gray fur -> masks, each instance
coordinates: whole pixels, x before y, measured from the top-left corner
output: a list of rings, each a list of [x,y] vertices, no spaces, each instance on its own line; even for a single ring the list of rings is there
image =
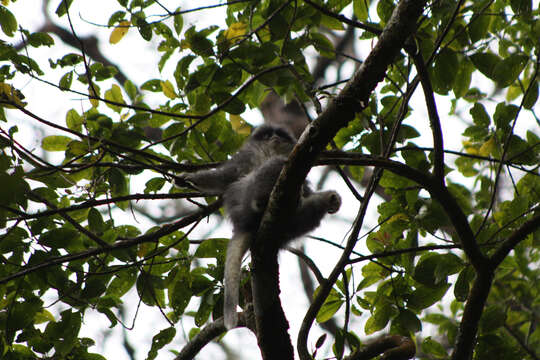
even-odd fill
[[[236,309],[239,303],[239,289],[241,270],[241,262],[251,243],[253,235],[257,231],[271,192],[285,162],[286,158],[282,156],[273,156],[246,176],[231,184],[227,189],[224,195],[225,207],[233,225],[233,236],[229,242],[225,267],[225,291],[224,310],[225,326],[230,329],[236,326],[237,320]],[[281,236],[279,247],[283,247],[290,241],[316,228],[326,213],[334,213],[340,208],[341,198],[335,191],[313,192],[306,182],[303,187],[302,194],[295,214],[279,228]]]
[[[179,177],[202,192],[214,195],[220,195],[224,193],[228,186],[243,176],[248,174],[263,163],[269,158],[278,155],[288,155],[296,143],[296,140],[290,131],[284,128],[265,124],[260,126],[255,129],[246,142],[233,157],[215,169],[203,170],[190,174],[183,174]]]
[[[190,174],[181,174],[181,180],[206,193],[214,195],[224,195],[225,207],[233,225],[233,235],[228,245],[225,264],[224,279],[225,292],[224,297],[224,324],[229,329],[236,327],[238,317],[236,311],[239,301],[239,291],[242,259],[251,244],[253,235],[257,230],[273,187],[290,152],[297,140],[286,128],[269,125],[263,125],[255,129],[241,149],[227,161],[215,169],[205,170]],[[283,247],[291,240],[316,228],[326,213],[335,213],[339,208],[342,200],[335,191],[313,192],[305,182],[295,215],[279,228],[283,236],[280,240],[279,248]]]

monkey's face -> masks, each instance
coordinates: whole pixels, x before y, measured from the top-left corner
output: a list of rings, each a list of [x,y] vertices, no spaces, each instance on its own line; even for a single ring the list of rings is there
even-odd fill
[[[250,142],[251,141],[261,146],[267,147],[273,150],[277,154],[288,154],[292,149],[296,141],[293,135],[286,129],[281,127],[277,127],[269,125],[262,125],[256,129],[251,136]]]

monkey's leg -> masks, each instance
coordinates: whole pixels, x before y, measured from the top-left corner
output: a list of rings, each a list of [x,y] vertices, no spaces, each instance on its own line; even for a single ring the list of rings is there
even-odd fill
[[[226,258],[224,276],[224,323],[226,328],[231,329],[235,327],[238,321],[237,308],[239,304],[239,292],[241,277],[241,266],[242,258],[249,248],[250,242],[250,237],[248,233],[242,232],[238,233],[234,233],[228,244]]]
[[[335,213],[339,208],[341,204],[341,199],[338,193],[334,191],[326,191],[322,192],[315,192],[302,199],[296,212],[292,219],[287,224],[287,238],[292,239],[300,236],[318,227],[323,217],[328,213]]]

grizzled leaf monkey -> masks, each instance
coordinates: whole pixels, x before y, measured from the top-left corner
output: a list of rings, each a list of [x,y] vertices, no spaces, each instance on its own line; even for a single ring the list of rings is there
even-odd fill
[[[268,125],[262,125],[255,130],[241,149],[226,162],[215,169],[199,171],[195,173],[182,175],[181,178],[199,190],[216,195],[223,194],[225,207],[233,225],[233,236],[229,242],[226,257],[224,279],[225,290],[224,311],[225,326],[230,329],[236,326],[238,317],[236,311],[239,301],[239,290],[242,258],[247,251],[257,230],[272,190],[289,153],[297,140],[285,128]],[[335,213],[341,205],[341,198],[335,191],[313,192],[306,182],[302,188],[302,193],[295,213],[281,228],[283,232],[279,247],[283,247],[290,241],[316,228],[326,213]]]

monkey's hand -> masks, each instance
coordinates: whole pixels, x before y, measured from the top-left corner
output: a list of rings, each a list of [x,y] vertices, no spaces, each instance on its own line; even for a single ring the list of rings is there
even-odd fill
[[[191,180],[189,176],[193,174],[186,173],[182,173],[174,177],[173,182],[173,183],[176,187],[185,188],[191,188],[196,189],[198,190],[193,180]]]
[[[341,198],[339,194],[337,192],[333,191],[327,191],[326,193],[325,191],[325,195],[327,206],[327,213],[331,214],[336,213],[339,209],[341,205]]]

